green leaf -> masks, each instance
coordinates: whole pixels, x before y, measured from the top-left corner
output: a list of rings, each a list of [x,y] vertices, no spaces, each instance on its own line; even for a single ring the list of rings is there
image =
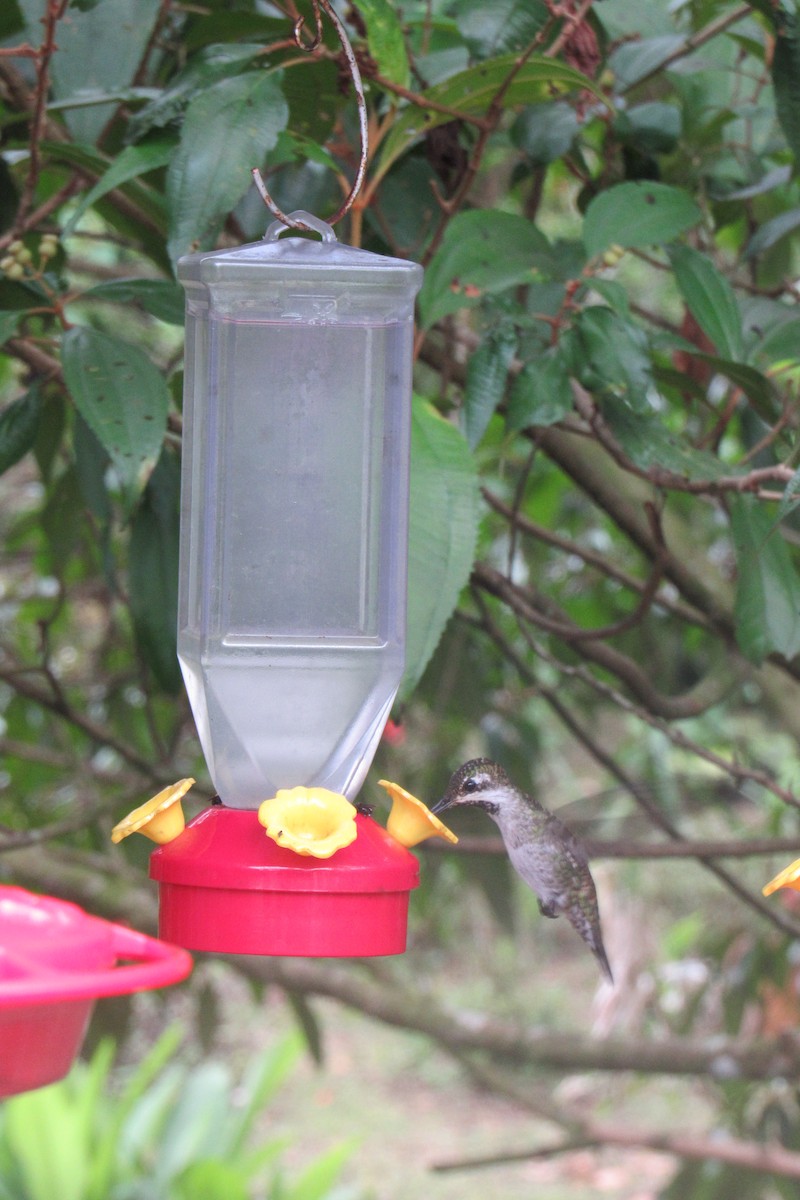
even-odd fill
[[[732,289],[728,281],[717,269],[709,257],[688,246],[677,245],[670,248],[669,255],[678,285],[689,309],[700,327],[710,340],[721,358],[732,360],[740,360],[743,353],[742,318]]]
[[[253,72],[215,84],[194,99],[187,110],[179,145],[166,179],[170,214],[169,252],[173,260],[193,248],[208,248],[212,245],[224,218],[251,185],[250,169],[262,164],[265,154],[275,146],[279,133],[287,126],[288,108],[276,75]]]
[[[613,128],[616,135],[623,143],[633,146],[640,152],[647,155],[655,155],[669,153],[674,149],[680,136],[682,127],[681,112],[675,105],[658,102],[649,102],[624,109],[615,120]]]
[[[58,49],[52,58],[51,71],[53,98],[58,101],[68,98],[73,100],[109,92],[131,82],[140,63],[161,7],[160,0],[105,0],[91,10],[82,12],[70,10],[69,18],[59,22],[57,39]],[[87,144],[95,142],[114,113],[114,102],[74,109],[65,113],[65,119],[74,140]],[[41,6],[36,3],[37,18],[41,17]]]
[[[761,361],[771,365],[783,362],[797,362],[800,358],[800,318],[795,317],[765,330],[754,347],[754,354]]]
[[[781,410],[780,398],[772,381],[753,366],[724,359],[716,356],[694,351],[690,348],[687,352],[710,364],[714,370],[725,377],[745,394],[755,410],[770,424],[777,418]]]
[[[125,305],[138,304],[146,311],[161,321],[175,325],[183,325],[185,312],[185,296],[181,286],[169,280],[131,278],[105,281],[87,290],[82,296],[81,300],[95,300]]]
[[[777,512],[773,528],[777,525],[800,505],[800,467],[794,473],[787,484]]]
[[[74,166],[99,178],[105,174],[112,161],[89,148],[68,142],[42,142],[42,150],[53,163],[64,163]],[[158,229],[166,229],[166,207],[162,196],[153,189],[135,180],[131,180],[121,185],[120,190],[136,204]]]
[[[139,141],[151,128],[164,126],[176,121],[191,100],[221,80],[232,77],[247,67],[258,54],[263,53],[263,44],[259,43],[209,44],[192,58],[185,68],[176,75],[158,97],[131,118],[128,129],[128,136],[131,141]]]
[[[82,198],[63,230],[63,236],[68,236],[75,228],[87,210],[98,200],[123,184],[148,172],[167,166],[175,152],[175,139],[162,139],[124,148],[98,181]]]
[[[387,0],[356,0],[355,6],[363,18],[367,28],[367,39],[370,54],[377,64],[379,73],[391,81],[406,88],[410,80],[410,72],[401,23],[393,5]]]
[[[18,461],[34,447],[41,410],[41,396],[37,386],[33,386],[21,397],[13,401],[0,412],[0,475]]]
[[[634,181],[619,184],[601,193],[592,200],[586,211],[584,225],[584,243],[589,257],[594,257],[614,245],[637,248],[664,244],[673,240],[677,235],[700,222],[703,214],[694,199],[684,190],[660,183],[647,181]]]
[[[49,490],[46,503],[41,515],[41,525],[46,537],[50,554],[52,572],[60,576],[74,557],[79,546],[83,529],[81,518],[83,510],[83,502],[76,469],[72,466],[58,476]]]
[[[757,229],[748,243],[744,251],[744,259],[752,259],[765,252],[795,230],[800,224],[800,208],[795,208],[778,215],[767,221]]]
[[[578,117],[572,107],[564,102],[545,102],[524,107],[510,129],[511,140],[525,155],[532,166],[544,166],[559,159],[569,150],[579,131]]]
[[[800,24],[797,13],[791,11],[786,5],[774,5],[774,16],[776,36],[772,61],[772,78],[777,116],[782,129],[796,162],[800,160]]]
[[[177,656],[178,553],[180,501],[180,467],[174,455],[165,449],[153,473],[134,516],[131,533],[129,567],[129,599],[135,634],[141,652],[160,686],[171,695],[180,692],[181,680]]]
[[[527,363],[517,377],[510,392],[507,413],[507,428],[511,433],[530,426],[548,426],[562,419],[572,410],[573,396],[566,362],[557,346],[546,351],[542,356]]]
[[[731,522],[737,562],[737,584],[734,610],[737,642],[744,655],[753,662],[760,663],[768,654],[776,652],[791,660],[800,650],[800,579],[786,544],[778,534],[771,534],[773,523],[764,507],[751,497],[736,496],[730,506]]]
[[[285,1200],[326,1200],[338,1178],[347,1159],[351,1157],[357,1145],[357,1139],[351,1139],[334,1146],[323,1153],[304,1169],[296,1182],[286,1188]]]
[[[308,999],[303,993],[287,990],[284,993],[303,1036],[310,1055],[317,1066],[322,1066],[324,1062],[324,1053],[322,1027],[313,1008]]]
[[[402,698],[410,695],[435,649],[470,573],[474,557],[480,508],[476,467],[463,436],[425,400],[415,397],[412,410],[410,515],[409,520],[409,569],[407,641],[407,665],[400,691]]]
[[[478,302],[484,294],[500,291],[520,283],[534,282],[537,277],[537,262],[549,253],[550,247],[545,237],[530,221],[514,214],[489,210],[471,210],[459,214],[450,222],[441,244],[426,272],[419,298],[420,322],[428,328],[444,315]]]
[[[680,34],[666,34],[623,43],[611,54],[608,65],[616,77],[616,92],[628,91],[639,80],[655,71],[677,49],[683,47],[684,39]]]
[[[177,1200],[250,1200],[252,1193],[247,1180],[240,1168],[212,1159],[199,1158],[183,1171],[170,1185],[170,1195]]]
[[[651,384],[652,371],[646,336],[639,327],[605,306],[588,306],[580,312],[574,326],[572,340],[568,345],[573,358],[573,372],[584,386],[601,399],[608,398],[622,399],[634,411],[639,412],[648,410],[648,389]]]
[[[16,0],[5,0],[0,9],[0,42],[5,41],[18,34],[24,29],[25,23],[23,15]]]
[[[160,453],[166,424],[169,400],[167,387],[161,373],[140,349],[109,335],[84,327],[74,327],[63,336],[62,358],[65,380],[77,408],[110,456],[126,497],[129,501],[137,495]]]
[[[459,32],[469,47],[473,56],[482,59],[526,48],[548,23],[550,15],[544,0],[493,0],[490,5],[484,0],[459,0],[449,8],[457,22]]]
[[[24,314],[24,310],[2,310],[0,313],[0,346],[4,345],[9,339],[15,335],[18,325]]]
[[[515,330],[506,326],[488,333],[479,347],[471,356],[467,368],[466,384],[461,421],[463,431],[471,450],[475,448],[483,436],[494,412],[504,395],[510,365],[516,351],[518,340]]]
[[[650,409],[635,412],[619,401],[607,399],[603,406],[603,415],[612,433],[624,451],[638,467],[644,470],[658,467],[691,481],[713,480],[724,474],[734,474],[735,470],[723,463],[713,454],[697,449],[683,436],[668,429],[661,418]]]
[[[472,116],[483,115],[516,67],[517,54],[508,54],[484,62],[452,76],[422,93],[423,98]],[[499,98],[504,109],[551,99],[575,90],[587,90],[605,105],[608,101],[597,85],[587,77],[570,67],[553,59],[533,56],[513,75],[512,81]],[[429,130],[452,120],[452,115],[410,104],[396,119],[385,141],[376,175],[379,180],[396,159]]]

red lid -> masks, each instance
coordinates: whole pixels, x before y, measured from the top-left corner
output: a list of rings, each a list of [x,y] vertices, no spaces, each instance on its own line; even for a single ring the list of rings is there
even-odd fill
[[[16,887],[0,886],[0,1010],[30,1005],[123,994],[137,990],[162,986],[182,980],[191,970],[191,959],[184,951],[127,928],[90,915],[73,904],[50,897],[39,896]],[[126,960],[128,965],[117,966],[118,960]]]
[[[177,839],[156,849],[150,856],[150,877],[160,882],[207,888],[226,888],[252,891],[368,893],[409,891],[420,883],[418,860],[373,820],[360,814],[356,816],[358,834],[355,840],[326,859],[302,856],[277,844],[267,836],[254,811],[215,806],[201,812]]]
[[[112,926],[87,914],[76,905],[50,897],[37,895],[16,887],[0,887],[0,963],[6,963],[6,973],[10,973],[9,963],[23,959],[46,968],[66,970],[91,969],[111,965],[115,960],[111,934]]]

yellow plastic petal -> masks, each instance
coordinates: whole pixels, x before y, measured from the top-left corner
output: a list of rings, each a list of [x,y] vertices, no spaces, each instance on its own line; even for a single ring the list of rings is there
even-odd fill
[[[779,889],[786,887],[800,891],[800,859],[797,859],[770,881],[762,890],[763,895],[767,896]]]
[[[278,844],[298,854],[328,859],[338,850],[351,843],[357,837],[357,827],[355,823],[356,809],[344,796],[323,788],[296,787],[291,789],[280,789],[274,797],[263,802],[258,809],[258,819],[270,837]]]
[[[431,837],[437,836],[456,844],[458,840],[457,836],[420,801],[400,786],[387,780],[380,780],[379,785],[385,788],[392,798],[392,807],[387,823],[387,832],[405,847],[411,847]]]
[[[182,798],[196,782],[193,778],[185,778],[165,788],[151,799],[130,813],[113,828],[111,836],[112,842],[118,843],[131,834],[138,832],[159,844],[166,844],[179,836],[185,828],[185,821],[181,803]]]

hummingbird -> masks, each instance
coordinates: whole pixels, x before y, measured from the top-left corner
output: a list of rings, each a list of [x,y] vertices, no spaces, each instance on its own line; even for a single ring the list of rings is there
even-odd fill
[[[468,805],[483,809],[497,824],[512,865],[527,885],[536,893],[541,914],[551,919],[564,914],[595,955],[605,976],[613,983],[613,977],[603,944],[595,885],[589,869],[587,856],[579,841],[561,821],[530,796],[519,789],[498,764],[487,758],[476,758],[465,763],[452,774],[444,795],[431,811],[437,815],[451,808]]]

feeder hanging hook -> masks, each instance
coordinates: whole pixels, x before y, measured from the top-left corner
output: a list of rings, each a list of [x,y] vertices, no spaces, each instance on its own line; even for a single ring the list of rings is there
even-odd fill
[[[316,29],[313,40],[307,44],[301,39],[305,18],[301,16],[295,23],[293,31],[295,44],[305,52],[313,53],[322,43],[322,19],[320,9],[329,17],[335,28],[345,54],[357,99],[360,133],[360,156],[358,169],[349,194],[336,212],[326,222],[331,226],[345,216],[350,209],[362,185],[366,169],[368,150],[368,131],[366,105],[361,76],[354,52],[342,23],[330,4],[330,0],[311,0]],[[281,210],[269,193],[259,168],[252,168],[252,176],[263,201],[273,215],[287,227],[307,231],[311,228],[304,222],[286,214]]]

